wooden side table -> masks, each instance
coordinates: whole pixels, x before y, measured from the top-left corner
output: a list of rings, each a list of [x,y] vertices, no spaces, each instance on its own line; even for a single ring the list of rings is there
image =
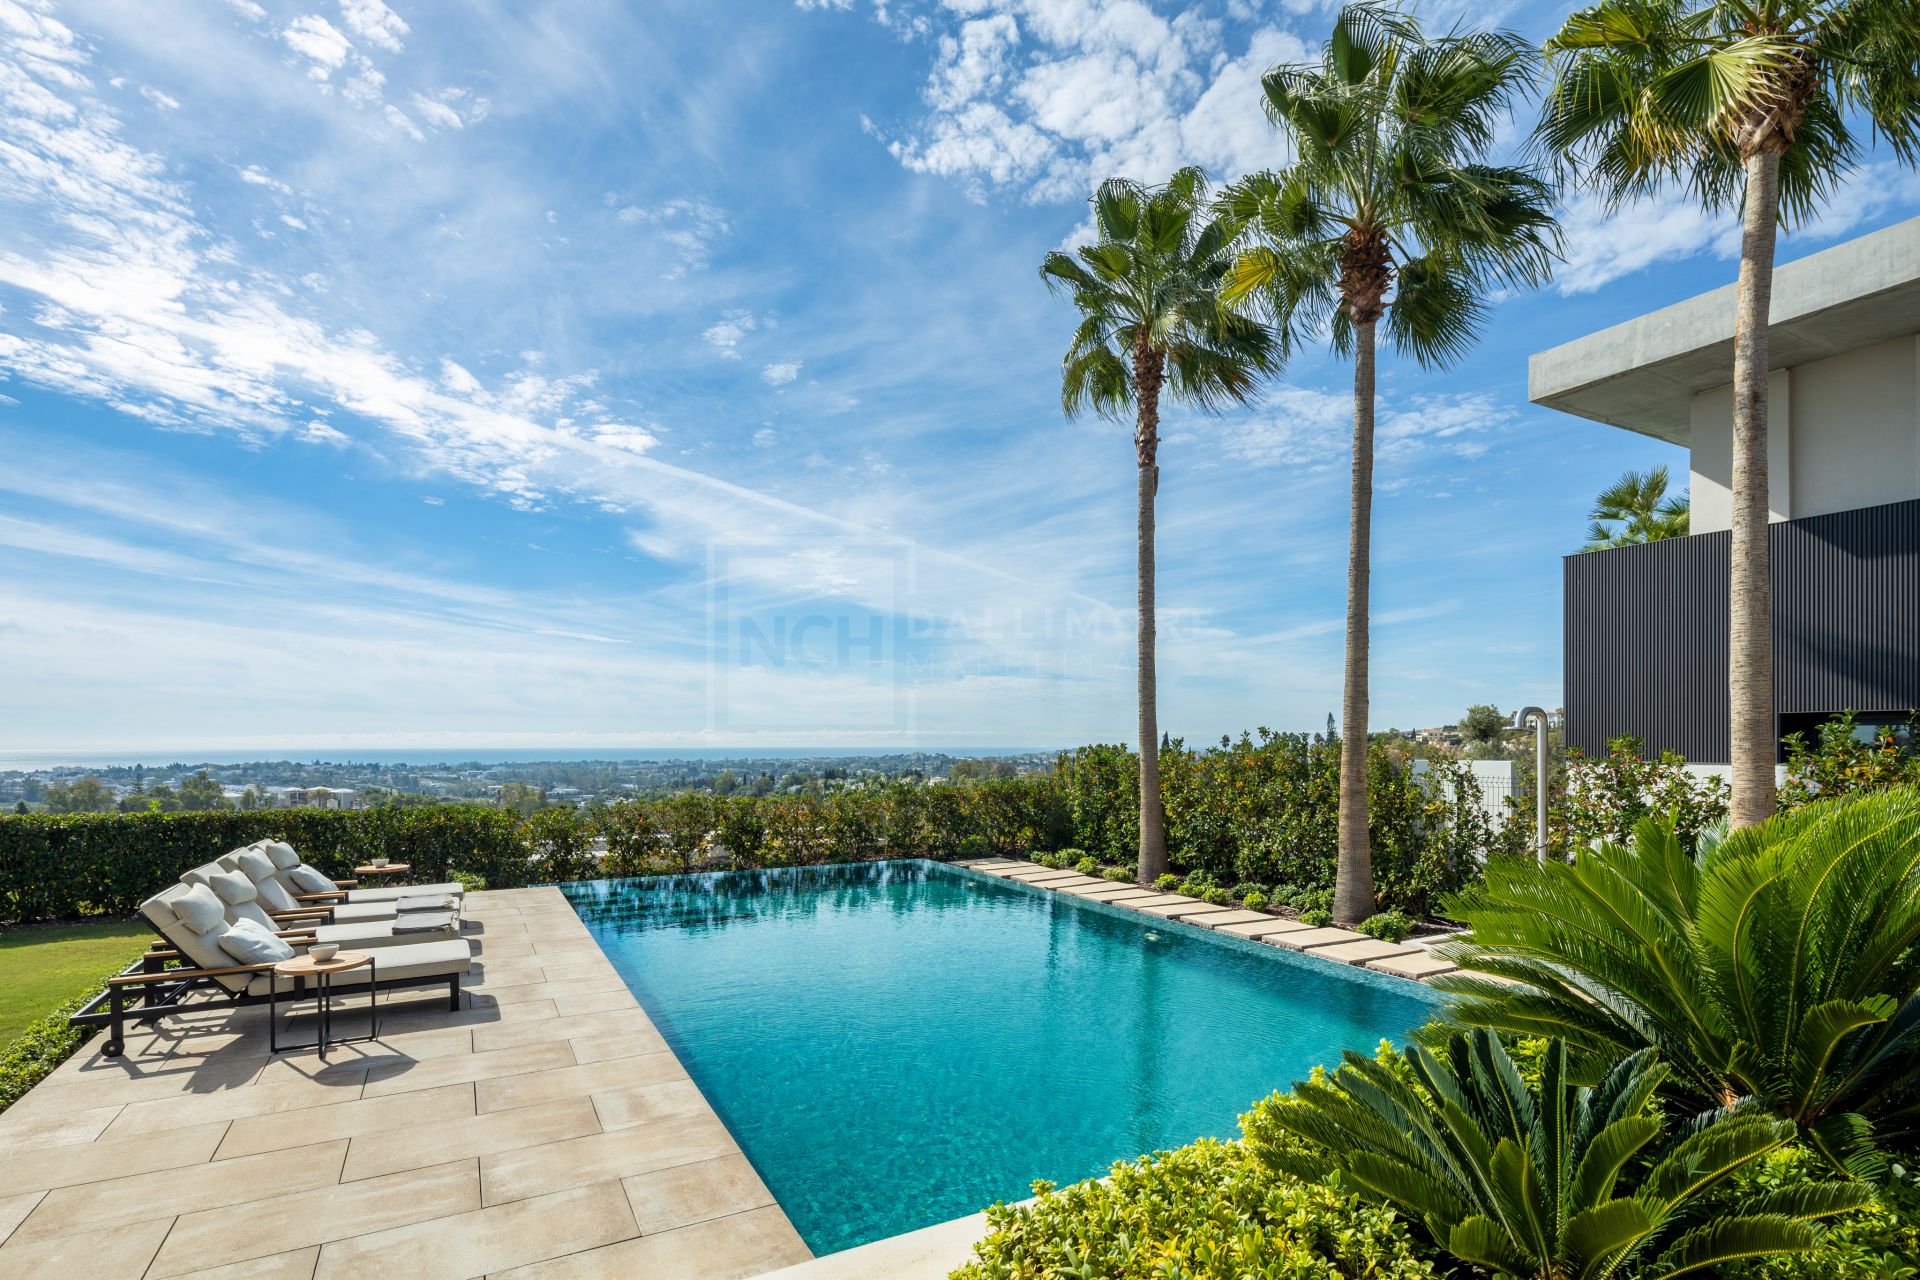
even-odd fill
[[[375,1040],[377,1036],[377,963],[374,954],[342,951],[323,962],[304,955],[276,964],[271,975],[269,994],[270,1054],[307,1048],[317,1048],[320,1058],[325,1059],[329,1046]],[[334,1037],[331,1033],[333,975],[363,967],[369,970],[369,1029],[367,1035],[354,1037]],[[296,979],[296,988],[290,999],[300,999],[305,982],[313,981],[318,1017],[318,1035],[316,1040],[282,1047],[277,1042],[277,999],[279,978]]]
[[[361,879],[383,879],[389,877],[402,877],[411,871],[410,863],[389,863],[382,865],[364,864],[353,867],[354,876]]]

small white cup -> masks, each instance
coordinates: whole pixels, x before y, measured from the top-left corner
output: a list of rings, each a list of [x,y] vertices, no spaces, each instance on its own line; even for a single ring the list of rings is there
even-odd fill
[[[383,857],[373,857],[370,864],[377,867],[386,867],[389,863],[389,858]]]
[[[339,943],[315,943],[308,948],[308,955],[312,960],[323,963],[332,959],[339,951]]]

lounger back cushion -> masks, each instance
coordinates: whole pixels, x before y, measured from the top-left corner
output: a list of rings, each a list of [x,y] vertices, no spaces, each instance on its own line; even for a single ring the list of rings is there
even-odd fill
[[[271,840],[264,840],[257,843],[256,847],[267,854],[275,867],[282,871],[289,871],[300,863],[300,858],[292,846],[283,841]]]
[[[276,869],[270,858],[258,848],[249,848],[232,856],[237,868],[254,884],[261,906],[267,911],[291,911],[299,906],[297,900],[284,888],[276,877]]]
[[[228,928],[222,903],[207,886],[175,884],[142,903],[140,911],[162,936],[194,965],[201,968],[225,968],[232,964],[231,958],[217,944],[217,937]],[[184,912],[194,913],[197,918],[206,919],[209,909],[219,912],[218,921],[205,932],[190,926]],[[247,975],[224,975],[215,981],[231,990],[240,991],[246,986]],[[191,905],[182,907],[189,897],[195,898]]]
[[[197,935],[221,931],[225,926],[225,908],[218,896],[206,883],[190,885],[175,904],[175,910],[181,921]]]
[[[255,884],[240,871],[221,872],[210,878],[208,885],[225,905],[228,919],[235,923],[248,922],[256,925],[271,934],[277,926],[258,904]]]
[[[337,891],[333,882],[317,870],[304,864],[298,864],[287,872],[288,876],[301,891],[310,894],[332,893]]]
[[[219,936],[218,945],[238,964],[257,964],[274,963],[292,959],[296,953],[289,944],[273,935],[271,931],[250,920],[242,920],[235,923]]]

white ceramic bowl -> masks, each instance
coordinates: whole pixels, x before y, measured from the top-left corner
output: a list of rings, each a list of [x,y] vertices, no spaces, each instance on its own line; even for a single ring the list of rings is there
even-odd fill
[[[332,959],[339,951],[339,943],[315,943],[308,948],[308,954],[310,958],[318,962],[325,962]]]
[[[371,865],[378,867],[383,867],[389,865],[389,859],[386,857],[375,857],[371,859]]]

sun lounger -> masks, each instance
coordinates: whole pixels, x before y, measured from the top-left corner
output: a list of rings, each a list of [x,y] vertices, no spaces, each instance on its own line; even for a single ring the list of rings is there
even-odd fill
[[[258,943],[263,927],[246,913],[230,920],[224,902],[210,885],[181,883],[168,887],[141,904],[140,914],[169,946],[150,953],[108,982],[107,987],[69,1020],[75,1025],[109,1027],[103,1053],[110,1058],[124,1052],[124,1022],[149,1023],[179,1011],[266,1003],[271,992],[301,994],[305,980],[272,976],[273,960],[250,963],[235,956]],[[460,979],[469,969],[472,954],[469,942],[460,940],[409,942],[383,947],[379,953],[379,980],[382,990],[446,984],[451,1011],[459,1009]],[[359,986],[368,980],[367,970],[353,970],[333,976],[335,987]],[[309,934],[295,933],[279,940],[299,949],[312,939]],[[186,1000],[199,992],[213,996],[212,1002]]]
[[[379,918],[340,920],[325,904],[301,905],[278,882],[267,854],[249,846],[183,874],[183,883],[208,883],[227,904],[232,919],[249,918],[269,928],[302,928],[314,933],[314,941],[337,943],[348,950],[391,945],[395,941],[397,915],[392,911]],[[426,927],[416,923],[399,933],[403,941],[450,940],[460,937],[458,900],[442,894],[419,900],[438,920],[437,926]],[[297,908],[291,913],[280,909],[290,902]],[[248,886],[237,885],[234,878],[248,881]],[[244,889],[250,886],[254,896],[248,897]],[[327,912],[326,916],[305,913]]]
[[[275,867],[276,878],[296,899],[304,901],[336,901],[352,907],[379,906],[389,907],[403,897],[427,895],[441,895],[459,899],[464,897],[464,887],[455,881],[423,886],[386,886],[375,888],[358,888],[358,881],[333,881],[317,870],[302,862],[294,848],[283,841],[265,840],[252,847],[266,854]],[[354,914],[351,918],[370,918]]]

